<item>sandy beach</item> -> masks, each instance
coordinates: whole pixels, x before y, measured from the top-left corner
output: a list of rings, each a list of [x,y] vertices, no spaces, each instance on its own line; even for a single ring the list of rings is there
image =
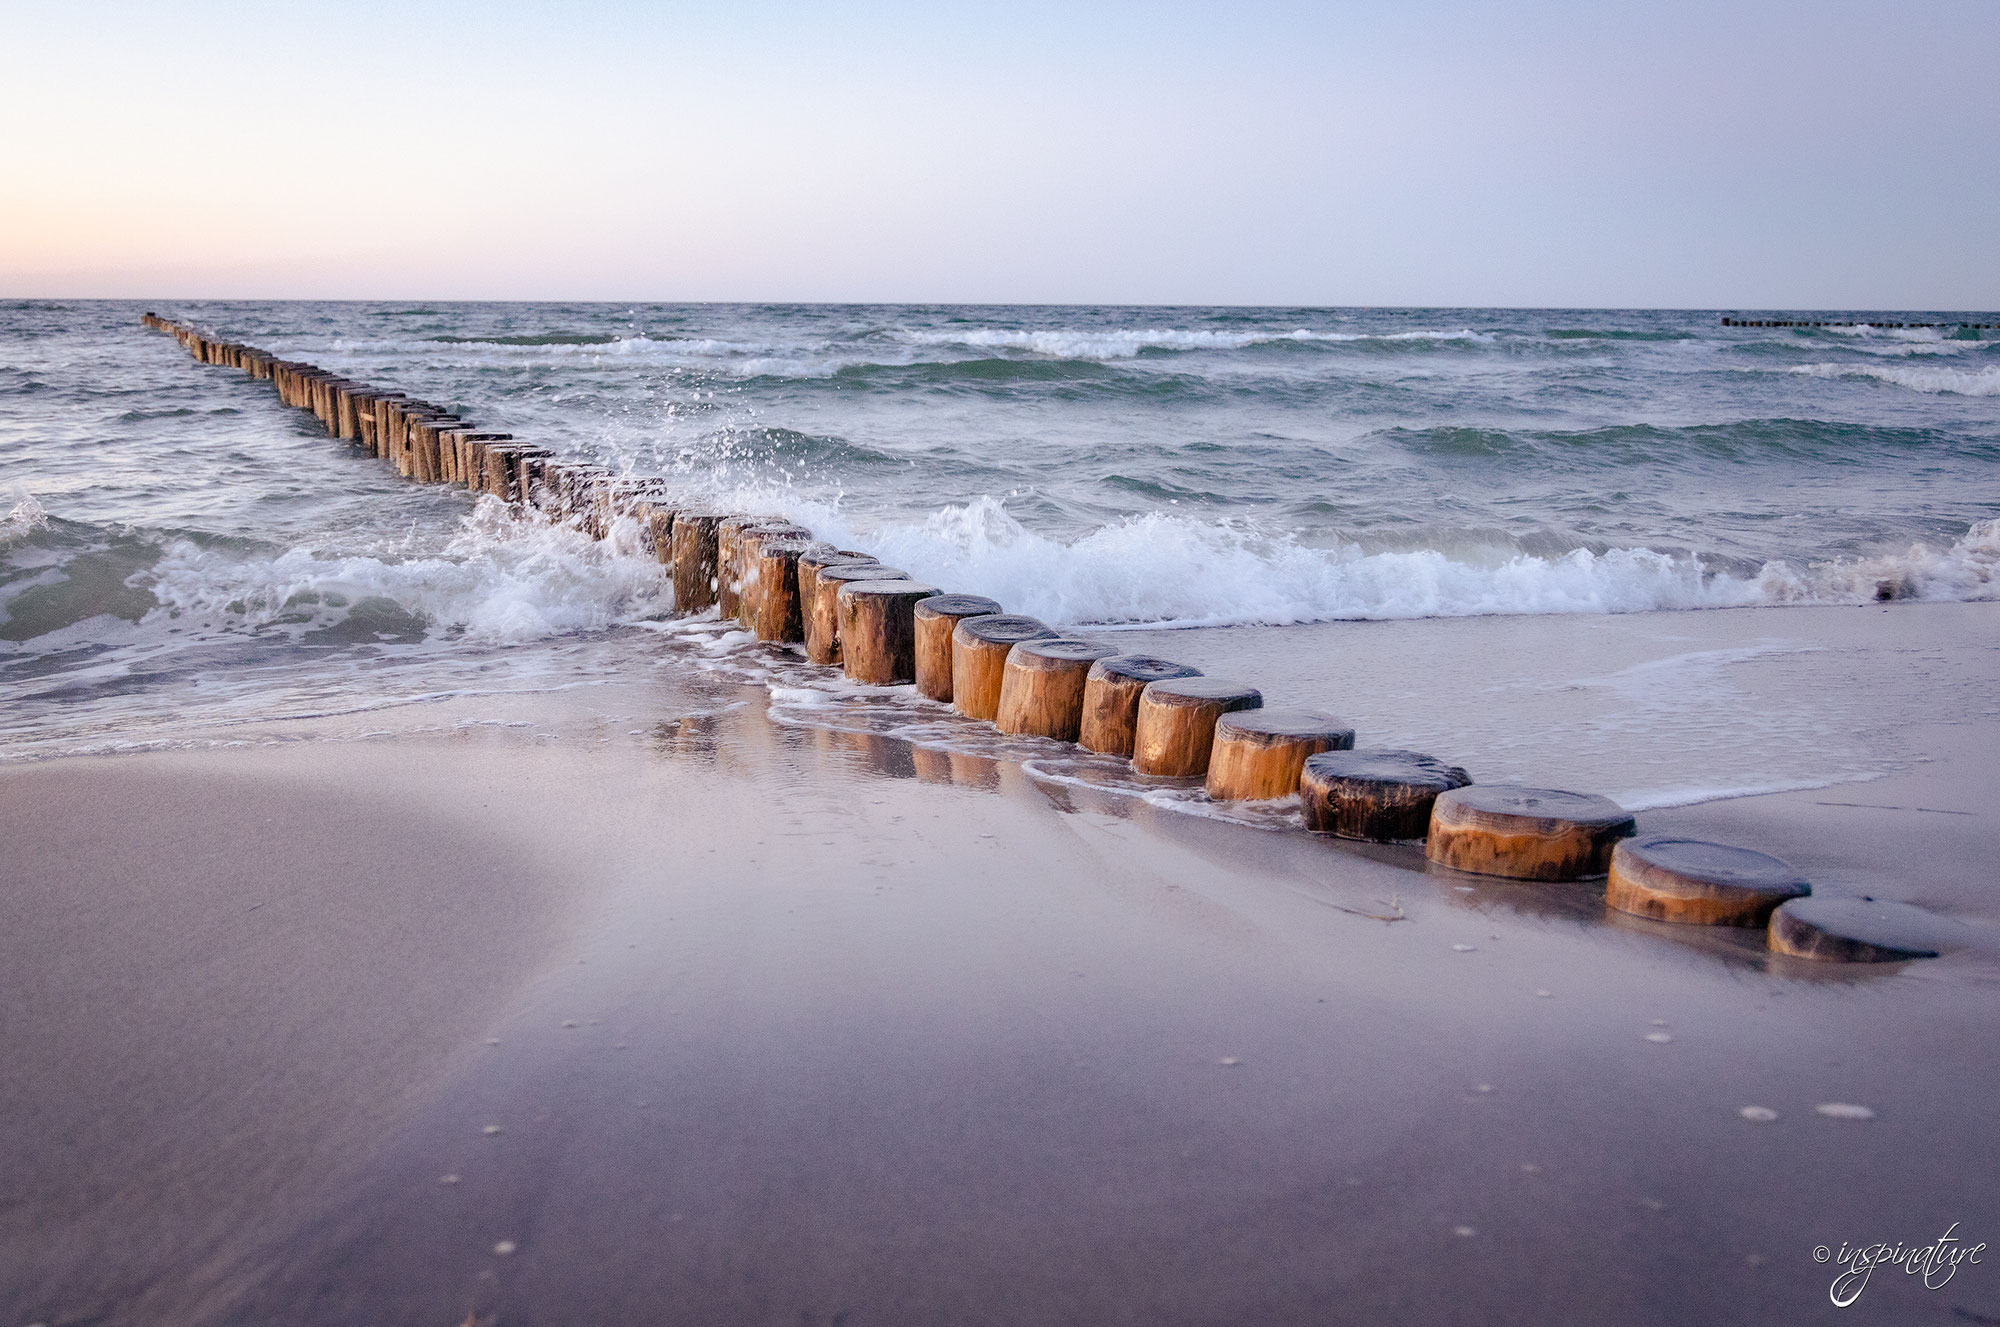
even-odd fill
[[[1646,812],[1642,826],[1707,832],[1780,851],[1826,889],[1921,902],[1955,923],[1963,943],[1936,961],[1862,968],[1771,958],[1751,933],[1668,927],[1606,913],[1600,885],[1524,886],[1451,875],[1404,847],[1359,848],[1193,816],[998,760],[769,716],[769,686],[681,668],[586,692],[442,701],[400,735],[346,719],[262,726],[218,748],[13,764],[0,772],[11,923],[0,934],[8,1200],[0,1211],[0,1314],[18,1323],[232,1323],[1975,1322],[2000,1319],[2000,1279],[1971,1265],[1934,1291],[1890,1268],[1842,1316],[1815,1247],[1993,1235],[2000,1068],[1985,1051],[2000,1003],[1990,862],[1995,772],[1991,605],[1317,627],[1360,657],[1397,632],[1435,658],[1481,657],[1497,685],[1536,682],[1512,657],[1625,659],[1783,633],[1824,647],[1803,656],[1830,684],[1791,699],[1841,721],[1837,694],[1901,703],[1881,649],[1950,648],[1907,771],[1871,782]],[[1587,768],[1617,751],[1615,706],[1593,742],[1552,737]],[[1182,634],[1183,653],[1252,648],[1254,631]],[[1825,1103],[1866,1105],[1874,1119],[1828,1118]]]

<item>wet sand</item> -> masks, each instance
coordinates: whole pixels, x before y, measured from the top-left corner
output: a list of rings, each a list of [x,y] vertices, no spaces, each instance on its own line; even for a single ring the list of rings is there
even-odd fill
[[[1848,969],[1770,958],[1747,933],[1670,928],[1605,914],[1599,886],[1514,886],[1431,871],[1406,847],[1356,848],[1179,814],[979,757],[765,718],[764,688],[664,672],[617,690],[432,706],[442,731],[365,740],[342,724],[286,725],[280,745],[51,762],[0,769],[10,925],[0,931],[0,1004],[9,1062],[0,1086],[0,1153],[12,1159],[0,1218],[0,1316],[18,1323],[677,1323],[1974,1322],[2000,1319],[2000,1253],[1934,1291],[1888,1269],[1843,1314],[1814,1246],[2000,1233],[1999,961],[1991,871],[1999,719],[1990,700],[1954,708],[1888,779],[1648,812],[1644,827],[1718,832],[1786,854],[1826,889],[1924,902],[1962,923],[1965,946],[1932,962]],[[1954,667],[1993,680],[1991,608],[1900,623],[1956,642]],[[1658,615],[1624,629],[1726,637],[1763,626],[1736,614]],[[1555,652],[1587,653],[1595,624],[1540,628]],[[1422,636],[1456,658],[1479,625]],[[1871,1107],[1866,1122],[1817,1114],[1830,1101]]]

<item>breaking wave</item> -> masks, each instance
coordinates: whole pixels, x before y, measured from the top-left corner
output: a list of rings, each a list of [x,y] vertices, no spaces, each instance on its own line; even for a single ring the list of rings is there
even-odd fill
[[[1380,343],[1397,344],[1460,342],[1491,345],[1495,335],[1467,329],[1449,330],[1419,330],[1391,333],[1352,333],[1303,329],[1222,331],[1153,328],[1149,329],[954,329],[898,332],[896,338],[910,344],[1020,350],[1059,358],[1097,360],[1134,358],[1146,352],[1174,352],[1242,349],[1259,345]]]
[[[1831,379],[1855,377],[1874,379],[1920,392],[1979,397],[2000,396],[2000,365],[1974,369],[1884,364],[1863,364],[1815,363],[1792,367],[1788,372],[1811,377]]]
[[[937,512],[922,523],[862,530],[815,503],[796,503],[788,513],[843,546],[863,549],[931,584],[994,596],[1015,610],[1060,623],[1107,626],[1189,627],[1503,614],[1604,613],[1811,603],[1854,603],[1880,598],[1960,600],[2000,598],[2000,521],[1981,522],[1947,549],[1918,544],[1899,554],[1796,565],[1775,560],[1747,573],[1713,567],[1700,558],[1641,548],[1581,549],[1547,557],[1506,549],[1371,551],[1355,544],[1319,548],[1234,525],[1152,513],[1066,543],[1028,530],[991,497]]]
[[[427,632],[494,644],[601,629],[671,611],[671,593],[655,562],[627,544],[599,542],[572,528],[516,518],[497,500],[484,497],[451,539],[435,551],[402,553],[390,547],[371,553],[332,554],[301,547],[274,554],[202,547],[184,539],[168,546],[147,579],[160,606],[147,621],[182,620],[220,630],[277,631],[299,637],[336,628],[356,605],[390,606]]]

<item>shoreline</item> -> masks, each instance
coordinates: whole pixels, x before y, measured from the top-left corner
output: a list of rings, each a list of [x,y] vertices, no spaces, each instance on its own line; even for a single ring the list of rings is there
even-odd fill
[[[1528,1322],[1836,1321],[1814,1245],[1992,1234],[2000,1067],[1978,1053],[2000,1014],[2000,947],[1990,880],[1996,715],[1955,704],[1904,737],[1913,759],[1855,797],[1792,792],[1646,813],[1644,826],[1715,834],[1789,856],[1830,892],[1877,892],[1940,909],[1965,926],[1967,946],[1934,961],[1863,968],[1773,958],[1742,936],[1607,915],[1598,883],[1541,887],[1450,875],[1400,847],[1350,846],[1172,812],[1120,793],[1040,780],[1017,761],[770,717],[772,679],[660,667],[604,688],[425,706],[426,732],[348,741],[379,717],[270,726],[327,740],[0,766],[19,923],[0,939],[13,1064],[3,1122],[9,1154],[35,1159],[0,1218],[0,1309],[23,1322],[833,1321]],[[1942,1291],[1877,1277],[1860,1307],[1899,1318],[2000,1316],[2000,1281],[1968,1266]],[[1925,656],[1924,633],[1955,635],[1965,677],[1934,675],[1941,698],[1989,676],[1975,607],[1896,622],[1898,660]],[[1474,631],[1496,675],[1547,632]],[[1824,652],[1767,656],[1785,664],[1857,666]],[[1866,1105],[1871,1121],[1825,1119],[1825,1103]],[[1398,654],[1395,630],[1346,661]],[[1377,729],[1410,721],[1389,689]],[[1848,701],[1824,685],[1806,697],[1830,714]]]

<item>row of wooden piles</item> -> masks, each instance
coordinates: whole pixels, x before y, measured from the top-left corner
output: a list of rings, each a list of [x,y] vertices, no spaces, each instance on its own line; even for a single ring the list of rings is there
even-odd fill
[[[2000,329],[2000,324],[1960,322],[1956,323],[1907,322],[1879,322],[1784,320],[1748,320],[1723,316],[1719,324],[1728,327],[1757,328],[1850,328],[1864,327],[1887,330],[1906,329],[1922,329],[1993,330]]]
[[[627,521],[672,581],[677,613],[715,613],[769,642],[801,647],[809,660],[867,686],[907,686],[1007,735],[1046,738],[1128,761],[1139,776],[1200,783],[1216,801],[1300,797],[1307,827],[1336,837],[1381,842],[1424,840],[1427,857],[1454,870],[1522,880],[1569,881],[1608,875],[1606,902],[1621,910],[1666,921],[1767,927],[1773,948],[1812,956],[1867,957],[1864,943],[1796,925],[1811,889],[1784,863],[1749,850],[1655,835],[1635,838],[1635,819],[1605,797],[1508,785],[1476,785],[1463,769],[1418,752],[1356,748],[1353,726],[1321,712],[1266,707],[1258,689],[1058,630],[987,598],[924,584],[862,552],[838,549],[781,516],[718,512],[675,498],[666,479],[619,475],[478,426],[439,404],[383,389],[147,313],[145,325],[171,333],[199,362],[232,367],[273,383],[283,403],[313,412],[327,430],[417,482],[459,485],[603,538]],[[1911,957],[1876,944],[1874,957]]]

